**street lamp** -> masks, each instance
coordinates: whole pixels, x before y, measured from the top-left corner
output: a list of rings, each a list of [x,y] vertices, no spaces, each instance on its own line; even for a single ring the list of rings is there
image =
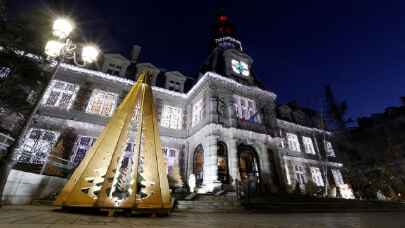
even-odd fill
[[[74,28],[74,25],[72,21],[66,18],[59,18],[54,21],[52,28],[53,30],[52,34],[59,40],[49,40],[45,47],[45,54],[51,58],[58,59],[57,64],[54,72],[50,80],[51,81],[55,78],[56,72],[58,68],[60,63],[65,59],[72,59],[75,65],[84,66],[92,63],[96,61],[100,52],[98,48],[94,45],[90,44],[84,45],[81,48],[81,54],[80,52],[81,59],[79,62],[77,56],[78,45],[74,44],[72,40],[69,37]],[[43,165],[41,171],[40,175],[45,171],[48,161],[48,154],[46,159]],[[37,105],[33,113],[39,108],[40,101],[39,99]],[[44,94],[49,88],[49,84],[43,93]],[[28,122],[25,129],[26,131],[30,123]]]
[[[83,47],[82,50],[81,56],[84,63],[91,63],[96,61],[98,57],[100,51],[99,50],[96,46],[92,45],[87,45]]]
[[[74,23],[70,20],[66,18],[59,18],[54,21],[52,28],[52,33],[55,39],[50,40],[46,43],[45,50],[45,54],[49,57],[56,60],[57,64],[53,73],[51,77],[50,81],[54,80],[58,68],[61,62],[62,62],[66,59],[71,59],[75,65],[83,66],[96,62],[100,52],[98,48],[94,45],[90,44],[82,45],[78,45],[73,42],[69,37],[74,29]],[[22,138],[24,138],[29,126],[30,126],[34,115],[39,108],[42,99],[39,99],[36,104],[18,140],[18,146],[17,148],[21,146],[22,142]],[[41,169],[41,175],[45,170],[47,165],[48,159],[48,155]],[[41,98],[44,96],[45,92],[49,89],[50,82],[47,87],[43,90]]]
[[[54,21],[52,28],[52,34],[59,40],[52,40],[48,41],[45,47],[45,54],[52,58],[60,58],[62,62],[65,59],[73,59],[73,61],[76,65],[83,66],[90,64],[96,61],[100,52],[98,48],[94,45],[89,44],[87,45],[81,45],[81,58],[80,62],[77,56],[78,45],[73,43],[69,36],[74,29],[74,25],[72,21],[66,18],[59,18]]]
[[[73,30],[74,29],[74,25],[69,19],[65,18],[59,18],[54,21],[52,29],[53,29],[53,35],[61,39],[64,39],[68,37]]]
[[[65,44],[59,41],[53,40],[49,40],[51,41],[48,41],[45,47],[45,54],[50,57],[55,58],[59,56],[60,56],[62,50],[64,45]]]
[[[67,18],[57,18],[52,25],[52,32],[54,39],[47,41],[44,52],[49,57],[56,60],[57,64],[51,77],[50,81],[54,80],[59,64],[66,59],[72,59],[75,65],[84,66],[92,63],[96,61],[100,52],[98,48],[94,45],[76,45],[69,37],[75,27],[73,22]],[[40,107],[41,100],[44,96],[45,92],[49,89],[50,83],[39,93],[41,94],[30,114],[23,128],[20,130],[18,138],[10,148],[6,156],[3,160],[6,164],[6,169],[0,177],[0,208],[1,206],[1,197],[6,181],[1,182],[1,178],[7,179],[11,169],[14,165],[16,161],[15,159],[17,150],[21,147],[28,129],[33,121],[33,117]],[[41,174],[44,172],[48,159],[47,157],[41,170]],[[77,57],[80,53],[81,57],[80,61]],[[81,48],[81,53],[76,52]]]

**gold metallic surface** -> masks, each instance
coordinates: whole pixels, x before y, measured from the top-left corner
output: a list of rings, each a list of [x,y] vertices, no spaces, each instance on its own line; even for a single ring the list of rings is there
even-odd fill
[[[64,187],[53,204],[57,205],[71,207],[120,208],[135,209],[139,208],[152,209],[166,209],[171,208],[171,199],[167,177],[167,170],[161,148],[159,130],[150,82],[151,78],[148,72],[143,72],[124,100],[117,109],[104,129]],[[127,142],[132,142],[134,146],[133,153],[126,155]],[[129,137],[132,131],[136,133],[134,139]]]

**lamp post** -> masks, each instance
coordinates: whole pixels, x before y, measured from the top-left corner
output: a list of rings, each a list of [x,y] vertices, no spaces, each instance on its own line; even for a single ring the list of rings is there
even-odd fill
[[[52,33],[55,39],[49,40],[46,44],[44,52],[51,59],[57,63],[47,86],[40,93],[40,95],[25,124],[18,134],[18,138],[13,145],[9,147],[7,155],[4,158],[0,163],[0,207],[1,205],[1,200],[3,191],[10,171],[16,162],[15,157],[16,150],[20,148],[27,132],[28,128],[33,123],[33,117],[40,107],[41,101],[45,93],[50,88],[50,83],[55,77],[60,63],[67,59],[73,60],[74,64],[80,66],[84,66],[92,63],[96,61],[100,52],[98,48],[94,45],[89,44],[87,45],[76,45],[69,37],[75,27],[73,22],[67,18],[57,18],[52,25]],[[47,162],[45,162],[40,172],[43,173]],[[77,53],[79,49],[82,53]]]
[[[80,55],[82,59],[77,58],[79,46],[72,42],[72,41],[69,37],[74,28],[74,24],[70,20],[66,18],[59,18],[54,21],[52,29],[53,29],[53,35],[59,39],[55,40],[49,40],[45,47],[45,53],[48,57],[53,58],[57,60],[57,64],[50,80],[50,82],[54,79],[56,75],[57,70],[60,64],[65,59],[72,59],[75,65],[84,66],[92,63],[96,61],[100,51],[96,46],[89,44],[82,46]],[[40,172],[40,174],[43,174],[47,166],[49,153],[48,153]],[[41,102],[42,101],[38,100],[34,113],[39,107]],[[42,96],[42,98],[44,94],[49,88],[51,83],[49,83]],[[18,138],[22,141],[26,132]],[[27,130],[30,123],[28,121],[27,123],[25,131]]]

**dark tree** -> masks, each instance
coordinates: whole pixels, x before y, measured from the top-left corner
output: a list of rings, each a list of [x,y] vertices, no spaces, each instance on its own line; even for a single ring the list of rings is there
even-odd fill
[[[325,86],[325,91],[326,113],[326,118],[329,123],[328,125],[331,126],[337,130],[343,130],[346,128],[346,124],[348,121],[345,116],[347,111],[347,105],[346,101],[339,102],[335,97],[332,90],[330,85]]]

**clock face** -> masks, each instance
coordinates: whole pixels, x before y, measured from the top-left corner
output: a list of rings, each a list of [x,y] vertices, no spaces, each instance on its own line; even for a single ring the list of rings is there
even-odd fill
[[[232,69],[235,73],[241,75],[245,76],[249,76],[250,73],[249,70],[248,64],[246,62],[234,59],[231,60]]]

